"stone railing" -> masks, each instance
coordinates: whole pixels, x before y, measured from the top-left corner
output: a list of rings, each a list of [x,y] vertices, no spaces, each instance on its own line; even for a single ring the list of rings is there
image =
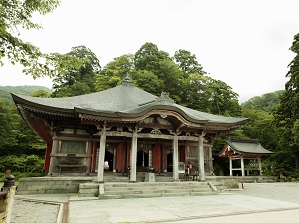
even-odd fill
[[[14,200],[14,197],[16,189],[14,178],[14,176],[10,175],[5,179],[7,179],[4,183],[3,187],[1,188],[0,197],[0,223],[10,223],[11,221],[12,212]]]

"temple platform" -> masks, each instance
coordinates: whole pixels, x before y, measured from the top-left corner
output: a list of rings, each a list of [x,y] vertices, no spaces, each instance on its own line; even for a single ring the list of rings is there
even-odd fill
[[[21,195],[30,194],[59,194],[78,193],[79,197],[94,197],[96,196],[104,198],[118,198],[137,197],[142,197],[177,196],[191,196],[202,195],[221,192],[227,190],[242,189],[242,183],[261,182],[275,182],[274,177],[260,176],[232,177],[228,176],[207,176],[204,182],[182,179],[178,182],[173,182],[172,173],[165,173],[160,175],[156,174],[155,177],[155,182],[144,182],[145,178],[145,173],[137,173],[137,182],[135,183],[129,182],[129,176],[110,172],[105,174],[104,179],[104,183],[98,183],[96,175],[84,176],[68,176],[52,177],[48,176],[42,177],[38,177],[20,178],[17,190],[17,194]]]

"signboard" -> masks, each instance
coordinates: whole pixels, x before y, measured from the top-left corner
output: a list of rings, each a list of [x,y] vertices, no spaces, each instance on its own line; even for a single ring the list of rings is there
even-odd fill
[[[178,173],[185,173],[185,163],[183,162],[179,162],[178,165]]]

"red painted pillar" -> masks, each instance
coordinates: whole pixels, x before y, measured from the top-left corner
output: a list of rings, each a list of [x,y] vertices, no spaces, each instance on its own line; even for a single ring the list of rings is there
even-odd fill
[[[181,146],[180,151],[180,160],[179,158],[180,162],[186,162],[186,145],[182,145],[184,146]]]
[[[91,163],[91,170],[90,170],[91,172],[95,172],[96,160],[97,157],[96,156],[97,149],[96,146],[96,141],[93,141],[92,144],[92,152],[91,156],[92,154]]]
[[[44,161],[44,169],[45,173],[49,173],[50,161],[50,157],[51,159],[50,155],[52,150],[52,142],[51,144],[49,143],[48,142],[46,149]]]
[[[161,147],[162,147],[161,150],[161,161],[162,159],[161,164],[162,162],[161,172],[164,172],[165,170],[165,156],[164,152],[165,154],[164,144],[162,144]]]
[[[152,162],[153,160],[153,167],[155,171],[156,172],[160,172],[160,164],[161,160],[160,153],[160,144],[155,144],[153,148],[153,155],[152,160],[153,158]]]
[[[127,170],[128,166],[130,166],[130,155],[131,147],[131,143],[127,143],[127,148],[126,153],[127,151],[126,158],[126,168]]]
[[[122,158],[123,148],[123,144],[121,143],[119,143],[117,147],[117,153],[116,151],[117,157],[117,161],[116,166],[117,172],[121,172],[122,170]]]

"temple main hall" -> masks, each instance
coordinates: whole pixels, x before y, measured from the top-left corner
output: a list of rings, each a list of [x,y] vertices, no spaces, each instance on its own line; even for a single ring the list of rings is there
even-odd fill
[[[190,165],[198,171],[199,180],[204,181],[205,177],[213,173],[213,162],[212,151],[214,138],[225,135],[239,128],[246,122],[246,118],[227,117],[206,113],[176,104],[167,93],[163,93],[158,97],[137,87],[130,80],[126,79],[119,86],[103,91],[79,96],[60,98],[41,98],[12,94],[13,99],[23,118],[34,132],[44,140],[47,145],[45,155],[44,171],[50,176],[59,176],[64,173],[69,173],[81,175],[87,175],[96,174],[98,182],[103,182],[105,174],[109,172],[128,174],[130,182],[136,182],[136,173],[150,171],[158,174],[168,172],[172,173],[173,181],[179,181],[182,166]]]

